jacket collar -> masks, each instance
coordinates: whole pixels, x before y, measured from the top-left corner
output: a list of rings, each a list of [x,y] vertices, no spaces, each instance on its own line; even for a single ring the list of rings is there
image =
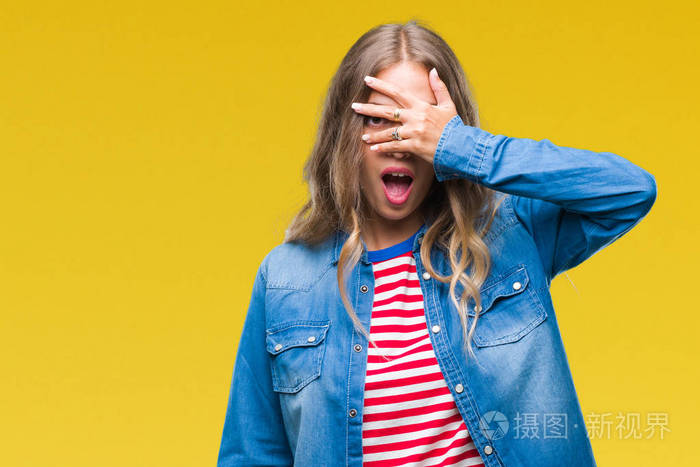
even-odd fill
[[[343,230],[337,229],[334,234],[334,242],[332,254],[332,264],[336,265],[339,259],[340,253],[344,243],[349,236],[349,233]],[[417,233],[411,250],[415,253],[419,252],[422,239],[429,225],[427,220],[421,227]],[[363,251],[360,261],[365,264],[370,264],[372,263],[368,260],[367,247],[363,239],[362,241]]]

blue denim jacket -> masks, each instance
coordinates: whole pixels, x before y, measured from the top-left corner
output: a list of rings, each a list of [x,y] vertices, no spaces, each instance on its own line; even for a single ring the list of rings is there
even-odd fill
[[[505,198],[485,239],[493,260],[490,274],[481,289],[482,306],[473,341],[477,360],[465,357],[460,320],[448,293],[448,285],[426,276],[418,250],[427,225],[423,225],[415,237],[413,248],[423,296],[426,320],[438,362],[457,407],[486,466],[587,466],[596,465],[548,289],[554,276],[577,265],[630,230],[648,213],[656,198],[655,177],[617,154],[557,146],[546,139],[540,141],[496,135],[465,125],[457,115],[444,128],[433,160],[438,182],[461,177],[496,190]],[[335,269],[346,233],[339,230],[318,247],[287,243],[278,245],[265,256],[257,273],[237,352],[218,460],[218,466],[362,466],[362,412],[368,341],[355,329],[340,300]],[[365,329],[369,330],[373,298],[373,272],[365,244],[363,256],[349,279],[349,297]],[[434,247],[430,257],[439,274],[449,274],[449,264],[442,249]]]

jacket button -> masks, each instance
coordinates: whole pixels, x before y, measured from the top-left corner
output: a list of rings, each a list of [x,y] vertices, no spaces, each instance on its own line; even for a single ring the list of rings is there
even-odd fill
[[[357,414],[357,410],[355,409],[350,409],[349,412],[349,416],[351,417],[355,417]]]
[[[430,275],[427,271],[423,273],[423,278],[424,280],[428,280],[432,278],[431,277]]]
[[[362,285],[360,288],[360,289],[362,293],[366,293],[368,290],[368,286],[366,285]]]
[[[275,351],[280,351],[278,350],[282,349],[283,346],[280,344],[278,344],[274,347]]]
[[[316,339],[316,337],[315,336],[312,336],[308,337],[307,341],[310,343],[314,342]]]
[[[480,312],[482,309],[482,307],[480,306],[477,307],[475,304],[474,309],[475,312]]]
[[[438,325],[434,325],[433,327],[432,325],[432,329],[431,327],[433,333],[438,333],[440,330],[440,326]]]
[[[458,393],[462,393],[464,389],[462,384],[460,384],[458,383],[455,387],[455,391]]]
[[[517,281],[515,282],[514,282],[512,286],[514,290],[519,290],[521,287],[521,283]]]
[[[362,350],[362,346],[360,344],[356,344],[354,345],[354,349],[356,352],[360,352]]]
[[[493,450],[492,446],[488,445],[487,444],[484,448],[484,453],[488,455],[490,455],[493,451]]]

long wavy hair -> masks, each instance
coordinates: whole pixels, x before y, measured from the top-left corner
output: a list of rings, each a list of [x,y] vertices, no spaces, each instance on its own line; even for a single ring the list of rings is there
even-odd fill
[[[351,102],[367,102],[371,89],[362,81],[365,75],[375,76],[386,67],[406,61],[416,62],[429,69],[434,67],[445,84],[463,122],[474,127],[479,127],[477,107],[471,96],[464,72],[455,54],[440,36],[415,20],[402,24],[384,24],[374,27],[359,38],[345,55],[330,83],[322,110],[314,146],[303,170],[303,177],[309,187],[309,199],[295,216],[286,231],[285,242],[300,242],[312,245],[325,241],[339,229],[349,234],[341,250],[337,268],[337,278],[341,299],[356,329],[378,348],[359,320],[348,298],[346,280],[363,254],[361,236],[367,217],[371,211],[360,187],[360,170],[363,160],[362,134],[364,118],[351,109]],[[496,202],[495,191],[464,179],[435,181],[419,209],[428,227],[420,247],[420,259],[431,276],[442,283],[449,283],[449,295],[459,314],[466,349],[473,356],[471,341],[481,308],[480,288],[487,276],[491,265],[489,250],[482,238],[490,227],[500,202]],[[430,253],[434,245],[445,250],[451,269],[451,274],[443,277],[433,269]],[[470,296],[475,300],[475,316],[468,330],[467,306]],[[463,289],[459,298],[455,293],[458,282]],[[464,271],[471,265],[472,276]]]

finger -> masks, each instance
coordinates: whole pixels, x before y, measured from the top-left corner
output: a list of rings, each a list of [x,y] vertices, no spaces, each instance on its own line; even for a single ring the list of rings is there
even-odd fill
[[[352,103],[351,107],[358,113],[369,116],[381,117],[391,121],[398,121],[394,119],[394,112],[397,107],[377,104],[361,103]],[[410,113],[409,109],[400,109],[399,121],[404,122],[407,120],[407,114]]]
[[[386,142],[393,141],[393,134],[395,127],[387,129],[363,134],[362,137],[363,141],[369,144]],[[402,140],[410,137],[411,135],[410,129],[405,126],[399,126],[398,133]]]
[[[393,84],[374,77],[365,76],[365,81],[370,87],[381,93],[386,95],[391,98],[403,107],[411,107],[417,103],[422,102],[422,101],[406,91]]]
[[[437,106],[453,105],[449,92],[446,85],[439,77],[436,68],[432,68],[429,74],[429,78],[430,84],[437,101]]]
[[[393,141],[375,144],[370,146],[370,150],[380,152],[394,152],[411,153],[415,152],[415,148],[411,139],[399,141]]]

